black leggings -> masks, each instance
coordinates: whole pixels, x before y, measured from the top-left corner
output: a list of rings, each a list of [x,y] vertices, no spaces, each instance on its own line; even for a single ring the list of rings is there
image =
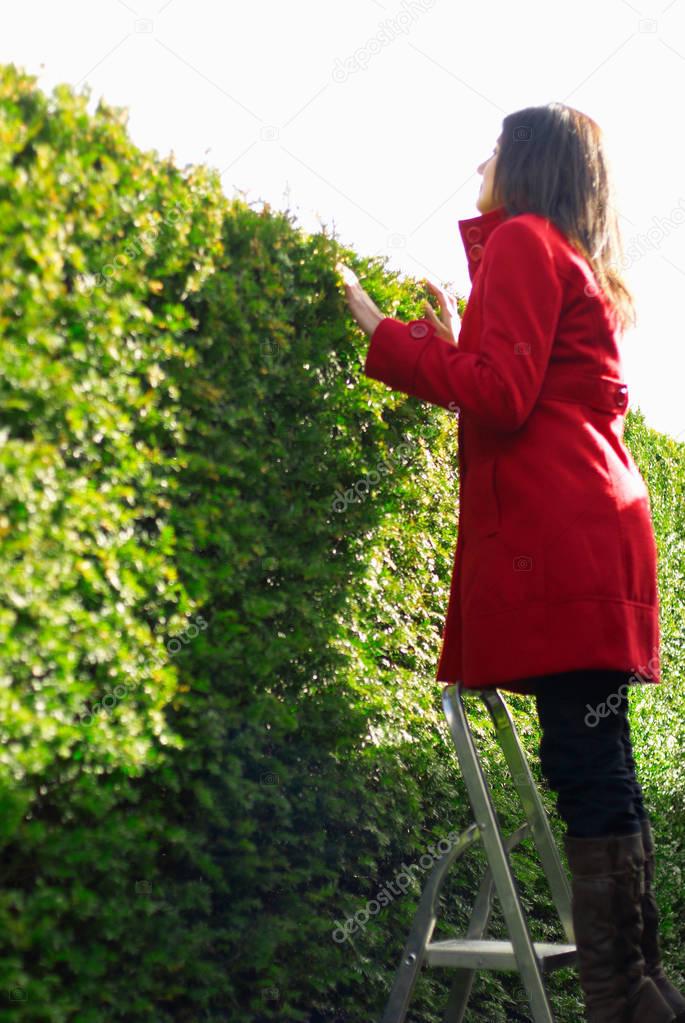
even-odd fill
[[[634,833],[641,830],[640,820],[647,817],[641,786],[636,777],[627,711],[630,673],[618,671],[580,670],[539,677],[536,681],[536,706],[541,728],[540,759],[542,771],[550,786],[557,794],[557,808],[570,836],[582,837]]]

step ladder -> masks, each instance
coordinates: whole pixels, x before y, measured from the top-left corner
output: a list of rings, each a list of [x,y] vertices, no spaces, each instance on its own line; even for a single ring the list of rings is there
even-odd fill
[[[464,690],[461,682],[444,686],[442,701],[475,818],[448,852],[437,861],[425,885],[382,1018],[382,1023],[405,1023],[412,994],[422,966],[451,968],[455,971],[443,1023],[462,1023],[476,970],[518,971],[527,994],[534,1023],[555,1023],[544,981],[544,974],[577,963],[571,912],[571,897],[568,882],[540,795],[537,789],[507,705],[496,689]],[[527,822],[505,839],[502,835],[488,785],[476,750],[465,707],[464,696],[479,696],[484,702],[494,723],[496,736],[502,750]],[[567,944],[532,942],[508,853],[527,836],[531,835],[545,873]],[[489,862],[476,897],[465,937],[431,942],[437,919],[440,892],[451,865],[480,839]],[[510,938],[509,942],[485,938],[496,891]]]

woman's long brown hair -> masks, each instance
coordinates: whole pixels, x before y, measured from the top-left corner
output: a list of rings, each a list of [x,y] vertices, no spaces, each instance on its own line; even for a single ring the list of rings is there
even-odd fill
[[[522,109],[504,117],[493,183],[493,192],[510,216],[527,212],[535,213],[551,220],[590,265],[597,285],[609,302],[621,333],[636,322],[634,298],[621,276],[624,253],[615,207],[613,178],[603,144],[602,132],[597,123],[584,113],[558,102]]]

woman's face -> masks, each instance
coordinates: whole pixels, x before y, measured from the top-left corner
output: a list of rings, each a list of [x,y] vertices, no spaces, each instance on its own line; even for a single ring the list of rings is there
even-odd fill
[[[482,163],[477,168],[478,172],[482,174],[482,181],[478,197],[476,201],[476,206],[483,215],[500,204],[493,198],[493,182],[495,169],[501,136],[495,144],[492,154]]]

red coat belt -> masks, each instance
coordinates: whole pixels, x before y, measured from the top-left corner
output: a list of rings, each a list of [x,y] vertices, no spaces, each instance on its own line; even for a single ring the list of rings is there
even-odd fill
[[[560,367],[550,365],[537,400],[550,399],[586,404],[601,411],[622,415],[628,407],[629,397],[627,385],[621,380],[610,376],[586,375],[565,371]]]

